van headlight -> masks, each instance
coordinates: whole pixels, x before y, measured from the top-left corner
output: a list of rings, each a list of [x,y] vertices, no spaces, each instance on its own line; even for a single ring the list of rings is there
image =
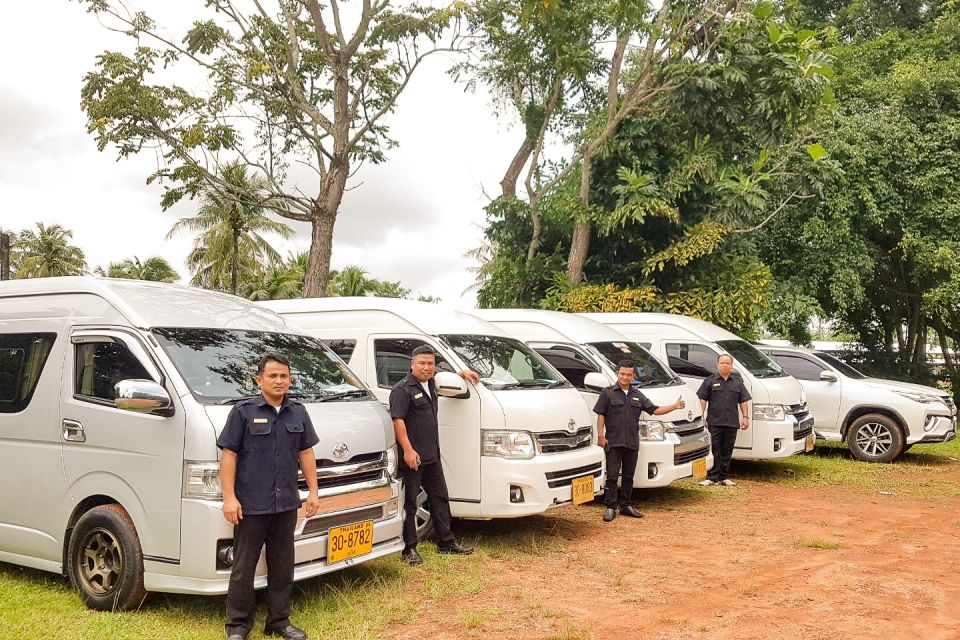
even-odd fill
[[[185,461],[183,474],[182,493],[183,498],[196,498],[208,500],[222,500],[223,496],[219,475],[219,462],[213,461]]]
[[[639,439],[649,441],[662,441],[665,439],[666,427],[664,423],[660,421],[645,421],[641,420],[639,423]]]
[[[390,446],[386,451],[386,461],[388,474],[392,477],[396,477],[398,461],[397,451],[395,446]]]
[[[764,421],[784,421],[786,414],[784,405],[770,404],[755,404],[753,406],[753,419]]]
[[[532,459],[536,453],[536,449],[533,437],[530,432],[518,431],[503,431],[483,430],[482,435],[482,455],[510,459]]]

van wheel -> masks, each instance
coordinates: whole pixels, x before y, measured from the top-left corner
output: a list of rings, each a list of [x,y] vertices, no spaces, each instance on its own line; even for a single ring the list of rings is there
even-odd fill
[[[418,541],[422,541],[430,539],[434,534],[434,527],[428,499],[425,490],[421,487],[420,491],[417,497],[416,504],[417,508],[415,517],[416,525],[416,532]],[[401,482],[405,492],[405,483]]]
[[[859,460],[869,462],[890,462],[898,457],[902,452],[904,445],[904,437],[903,432],[899,425],[889,417],[879,414],[867,414],[856,419],[850,426],[846,439],[849,447],[854,457]]]
[[[134,525],[125,510],[116,503],[93,508],[82,516],[73,529],[68,548],[68,571],[72,586],[77,590],[88,607],[98,610],[118,611],[138,608],[147,596],[143,584],[143,556]]]

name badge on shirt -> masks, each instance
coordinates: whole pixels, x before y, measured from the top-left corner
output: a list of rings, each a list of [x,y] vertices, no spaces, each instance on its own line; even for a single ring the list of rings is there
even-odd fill
[[[265,418],[254,418],[253,421],[254,424],[265,424],[269,422],[269,420]]]
[[[632,406],[640,406],[640,401],[639,397],[631,397],[630,400]]]
[[[721,387],[721,385],[718,381],[717,383],[713,383],[713,386],[712,384],[713,389],[720,389]]]
[[[415,400],[423,397],[423,393],[419,393],[414,396],[414,398]]]

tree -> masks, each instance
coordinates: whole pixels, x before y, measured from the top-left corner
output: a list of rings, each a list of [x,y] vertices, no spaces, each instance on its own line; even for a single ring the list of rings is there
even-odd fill
[[[331,281],[330,294],[338,296],[364,296],[369,295],[381,297],[402,298],[408,297],[411,291],[403,287],[399,281],[384,281],[369,277],[367,271],[358,265],[349,265],[338,271],[331,272]]]
[[[162,164],[149,179],[165,184],[164,208],[209,187],[230,194],[234,187],[221,177],[223,163],[238,159],[262,178],[269,196],[263,204],[279,215],[311,224],[311,241],[304,296],[323,296],[327,289],[334,225],[349,176],[365,161],[381,163],[394,143],[384,122],[418,67],[430,53],[457,49],[461,41],[456,26],[462,3],[438,9],[415,5],[392,9],[390,0],[362,0],[351,31],[340,0],[284,0],[273,14],[256,1],[242,9],[239,0],[207,0],[205,6],[213,11],[212,17],[196,21],[181,40],[169,36],[144,12],[128,13],[122,0],[81,0],[102,21],[109,22],[136,42],[133,53],[106,52],[99,56],[96,69],[85,76],[81,95],[88,122],[101,150],[113,144],[122,158],[147,149],[158,149]],[[207,84],[200,92],[166,82],[166,71],[184,67],[206,74]],[[303,178],[290,170],[296,164],[313,173]],[[438,43],[445,32],[450,37],[447,45]]]
[[[288,264],[274,263],[246,278],[241,284],[239,294],[251,300],[268,300],[287,299],[299,297],[302,287],[302,278],[300,273]]]
[[[261,234],[269,232],[284,238],[292,238],[293,232],[289,227],[268,217],[267,212],[274,197],[270,194],[265,180],[256,176],[250,176],[246,166],[240,163],[231,163],[224,166],[220,179],[231,188],[222,190],[217,184],[203,187],[199,210],[196,216],[181,219],[172,226],[167,239],[183,231],[199,232],[194,248],[188,256],[187,265],[195,273],[191,282],[195,285],[238,293],[242,276],[255,273],[262,264],[278,261],[279,255]]]
[[[57,224],[47,226],[38,222],[35,230],[29,229],[20,232],[13,250],[12,264],[15,278],[27,278],[82,275],[86,270],[85,254],[80,248],[69,244],[73,232]]]
[[[138,257],[129,258],[117,263],[110,263],[106,270],[98,267],[96,271],[101,275],[112,278],[135,279],[140,280],[172,283],[177,281],[180,276],[164,258],[157,256],[151,256],[142,263]]]

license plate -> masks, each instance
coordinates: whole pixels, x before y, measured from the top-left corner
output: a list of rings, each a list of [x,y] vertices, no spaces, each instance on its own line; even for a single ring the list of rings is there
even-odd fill
[[[330,528],[328,535],[327,563],[332,564],[347,559],[370,553],[373,545],[373,521],[369,520],[338,527]]]
[[[707,474],[706,458],[695,459],[692,463],[692,475],[694,480],[705,478]]]
[[[594,479],[592,475],[588,475],[573,479],[571,484],[572,490],[572,499],[574,504],[577,505],[589,502],[594,499]]]
[[[812,433],[806,436],[805,443],[805,452],[809,452],[814,450],[815,444],[815,437]]]

